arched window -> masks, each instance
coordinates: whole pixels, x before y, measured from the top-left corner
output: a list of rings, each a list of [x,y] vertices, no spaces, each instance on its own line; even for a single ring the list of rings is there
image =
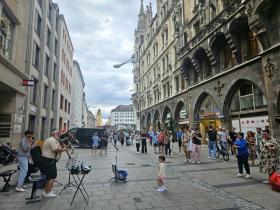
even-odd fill
[[[237,50],[237,63],[241,63],[257,55],[258,53],[258,47],[257,40],[253,32],[250,30],[247,17],[244,16],[239,18],[234,21],[233,22],[230,27],[230,34],[231,32],[233,42]]]
[[[212,76],[212,68],[210,62],[204,49],[203,48],[199,48],[194,55],[194,58],[196,62],[197,67],[200,73],[200,76],[201,80],[202,80],[211,76]]]
[[[230,111],[232,112],[236,112],[259,109],[267,107],[267,102],[265,97],[262,92],[257,86],[252,83],[248,82],[246,82],[241,85],[237,90],[233,96],[231,102]]]

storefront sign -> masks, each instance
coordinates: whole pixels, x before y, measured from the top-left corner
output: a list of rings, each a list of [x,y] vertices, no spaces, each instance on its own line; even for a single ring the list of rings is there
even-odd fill
[[[256,131],[256,128],[260,127],[263,131],[266,125],[267,127],[268,123],[268,116],[258,116],[258,117],[240,118],[240,120],[232,120],[232,126],[236,128],[237,131],[241,131],[245,133],[248,131]]]

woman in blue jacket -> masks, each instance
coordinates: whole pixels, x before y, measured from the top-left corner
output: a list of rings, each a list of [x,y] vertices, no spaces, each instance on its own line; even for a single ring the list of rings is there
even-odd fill
[[[244,134],[241,132],[239,132],[237,136],[237,139],[234,144],[234,147],[237,148],[238,153],[237,155],[237,159],[239,172],[237,175],[237,177],[242,177],[243,175],[243,164],[245,169],[247,175],[244,177],[248,179],[251,178],[250,171],[250,167],[248,162],[249,154],[247,141],[244,138]]]

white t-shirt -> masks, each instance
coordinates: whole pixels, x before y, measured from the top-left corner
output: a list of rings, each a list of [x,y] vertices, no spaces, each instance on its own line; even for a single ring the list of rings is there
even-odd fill
[[[53,137],[48,137],[50,138],[46,139],[43,145],[42,152],[42,156],[47,158],[59,160],[61,157],[61,152],[57,152],[59,153],[54,152],[55,150],[60,149],[61,149],[61,147],[58,141]]]
[[[166,177],[165,168],[165,163],[160,163],[159,166],[159,171],[158,176],[162,177]]]

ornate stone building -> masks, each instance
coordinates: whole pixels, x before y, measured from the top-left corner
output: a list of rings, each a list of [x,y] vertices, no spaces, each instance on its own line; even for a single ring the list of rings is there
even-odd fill
[[[280,98],[279,94],[280,84],[279,62],[280,52],[280,29],[280,3],[276,0],[208,0],[185,0],[181,1],[157,1],[158,7],[158,13],[151,23],[157,22],[165,8],[163,4],[167,2],[171,3],[168,12],[173,22],[168,29],[172,40],[172,47],[177,51],[172,58],[171,67],[169,96],[165,97],[162,88],[157,101],[147,102],[148,97],[147,90],[141,88],[141,82],[145,81],[141,75],[141,58],[146,57],[147,48],[141,52],[142,45],[137,44],[137,37],[136,35],[135,54],[137,58],[137,49],[140,49],[140,60],[136,59],[135,70],[135,82],[137,92],[133,95],[134,103],[138,110],[138,115],[141,120],[142,129],[152,125],[156,126],[158,121],[163,126],[173,121],[175,125],[186,124],[200,130],[204,137],[209,124],[218,127],[224,125],[228,127],[233,126],[242,131],[255,130],[256,127],[263,127],[269,125],[274,136],[280,136],[279,116],[280,112]],[[148,29],[154,24],[150,24],[143,29],[138,25],[136,34],[143,37],[142,41],[145,47],[145,39]],[[182,74],[187,85],[177,91],[176,74]],[[158,86],[163,87],[165,79],[162,68]],[[163,31],[162,25],[158,25],[155,31]],[[160,43],[161,37],[153,37],[151,43],[158,38]],[[167,16],[164,20],[169,20]],[[146,74],[150,73],[147,69]],[[139,22],[141,18],[140,11]]]

